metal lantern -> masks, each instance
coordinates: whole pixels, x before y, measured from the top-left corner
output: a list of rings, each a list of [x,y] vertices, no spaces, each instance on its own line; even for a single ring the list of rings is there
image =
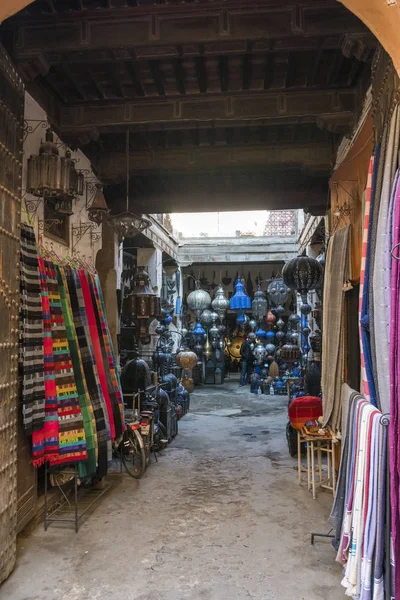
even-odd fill
[[[103,192],[102,185],[98,183],[95,184],[96,190],[94,198],[88,210],[88,219],[93,222],[99,225],[106,221],[110,212],[107,205]]]
[[[115,216],[110,216],[111,225],[118,236],[119,240],[126,238],[132,237],[145,230],[151,225],[151,221],[141,216],[131,212],[129,209],[130,187],[130,178],[129,155],[130,146],[129,137],[129,128],[126,133],[126,211]]]
[[[274,344],[270,343],[266,344],[265,348],[268,355],[272,355],[272,357],[275,353],[276,347]]]
[[[47,128],[45,139],[40,146],[38,155],[31,155],[28,160],[27,169],[27,192],[36,196],[56,199],[59,201],[55,207],[56,211],[65,215],[72,215],[72,200],[77,196],[83,194],[83,174],[78,172],[75,167],[75,163],[71,156],[71,152],[67,149],[64,157],[59,157],[59,150],[54,140],[53,132]]]
[[[209,332],[209,334],[213,342],[217,341],[217,340],[219,336],[219,332],[218,327],[214,324],[210,327]]]
[[[225,297],[223,286],[219,285],[214,298],[211,304],[212,308],[218,315],[221,320],[224,318],[229,307],[229,299]]]
[[[112,217],[112,226],[115,232],[117,233],[119,240],[126,238],[132,237],[143,231],[151,225],[151,221],[143,217],[130,212],[128,209],[127,211],[118,215]]]
[[[55,201],[55,211],[61,215],[69,216],[73,215],[72,198],[60,198]]]
[[[268,310],[268,312],[264,319],[266,324],[272,329],[272,328],[275,324],[277,319],[276,318],[276,317],[272,312],[271,310]]]
[[[124,316],[133,318],[137,325],[139,330],[139,338],[143,343],[147,343],[149,339],[148,329],[148,325],[152,320],[160,315],[161,311],[160,299],[155,293],[151,285],[149,276],[143,267],[139,267],[133,278],[133,289],[131,294],[124,298],[122,312]]]
[[[58,148],[54,141],[54,137],[51,130],[47,128],[45,139],[40,146],[38,155],[31,155],[28,160],[27,169],[27,192],[38,197],[47,196],[60,197],[63,191],[62,184],[62,163]]]
[[[192,333],[198,343],[201,343],[206,335],[206,331],[205,330],[202,326],[200,321],[197,321],[196,325],[193,330]]]
[[[322,349],[322,339],[321,330],[317,329],[311,333],[309,337],[309,341],[312,349],[315,352],[320,353]]]
[[[244,286],[239,277],[235,284],[235,291],[234,295],[230,298],[230,309],[236,312],[237,316],[237,323],[242,325],[246,322],[245,315],[245,311],[251,308],[251,301],[250,297],[246,294]]]
[[[180,368],[181,368],[185,371],[189,371],[196,366],[198,358],[196,354],[190,350],[186,349],[176,354],[176,362]]]
[[[261,342],[259,342],[253,351],[253,355],[257,364],[261,364],[264,360],[266,358],[267,354],[266,348],[263,346]]]
[[[268,304],[263,292],[262,293],[260,282],[258,285],[257,291],[255,292],[254,299],[252,303],[252,310],[254,317],[257,321],[261,321],[267,312]]]
[[[284,282],[282,278],[279,278],[272,281],[268,286],[267,291],[267,295],[272,305],[278,308],[283,307],[288,297],[290,290],[288,286]]]
[[[298,325],[300,321],[300,316],[296,313],[289,316],[288,322],[291,329],[297,329]]]
[[[209,309],[205,309],[202,313],[200,319],[202,326],[207,329],[210,328],[213,324],[213,320],[212,313]]]
[[[317,260],[306,256],[300,256],[291,260],[285,264],[282,271],[283,281],[290,289],[295,290],[300,294],[304,303],[307,303],[307,292],[315,289],[321,282],[323,275],[323,267]]]
[[[212,311],[211,314],[212,323],[215,325],[219,319],[219,315],[216,313],[218,312]]]
[[[251,319],[248,324],[252,332],[255,332],[257,328],[257,321],[255,319]]]
[[[190,310],[194,311],[199,319],[202,312],[207,309],[211,306],[211,298],[209,294],[204,290],[199,287],[190,293],[187,298],[187,304]]]

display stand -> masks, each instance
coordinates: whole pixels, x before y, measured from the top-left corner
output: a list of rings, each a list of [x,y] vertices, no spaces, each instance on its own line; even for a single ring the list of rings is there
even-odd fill
[[[77,463],[68,465],[61,472],[55,467],[49,467],[46,461],[45,466],[45,484],[44,507],[44,528],[46,532],[49,524],[53,522],[74,524],[75,532],[78,533],[80,520],[97,501],[110,489],[111,485],[109,484],[102,489],[96,489],[78,490],[78,474]],[[55,510],[50,513],[48,511],[48,475],[52,473],[55,475],[56,484],[60,490],[64,498],[61,504]],[[74,481],[72,499],[68,497],[62,487],[63,484],[57,482],[57,475],[61,474],[66,475],[71,475]]]

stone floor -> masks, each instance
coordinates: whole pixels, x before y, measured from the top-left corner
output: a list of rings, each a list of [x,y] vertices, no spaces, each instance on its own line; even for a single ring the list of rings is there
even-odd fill
[[[297,485],[296,461],[289,457],[285,439],[286,397],[253,396],[231,379],[222,387],[202,387],[192,395],[191,412],[180,423],[179,435],[139,482],[125,476],[113,476],[114,485],[84,522],[78,534],[69,529],[53,526],[45,533],[42,526],[19,540],[17,568],[0,589],[0,600],[303,600],[338,600],[344,597],[340,585],[340,570],[329,542],[318,542],[313,548],[310,544],[310,531],[326,531],[332,496],[327,492],[320,492],[315,502],[306,489]]]

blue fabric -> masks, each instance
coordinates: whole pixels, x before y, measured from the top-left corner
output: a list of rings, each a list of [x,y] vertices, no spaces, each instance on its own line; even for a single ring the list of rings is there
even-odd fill
[[[376,188],[376,183],[380,157],[380,142],[375,146],[374,159],[374,166],[372,178],[371,195],[368,235],[366,254],[365,272],[360,323],[366,373],[369,388],[371,405],[377,406],[377,400],[375,383],[373,373],[370,338],[369,303],[370,269],[371,263],[371,243],[374,203]]]

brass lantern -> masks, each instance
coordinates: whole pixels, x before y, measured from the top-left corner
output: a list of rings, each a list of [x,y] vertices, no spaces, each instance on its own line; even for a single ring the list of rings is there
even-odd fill
[[[61,196],[63,192],[62,183],[62,160],[59,154],[58,148],[54,141],[54,137],[51,130],[47,128],[45,141],[41,143],[38,155],[31,155],[28,160],[27,169],[27,192],[38,197],[48,196],[57,197]]]
[[[123,302],[122,312],[124,317],[130,317],[134,320],[138,330],[138,337],[142,343],[149,343],[149,337],[148,326],[152,320],[160,315],[161,311],[160,299],[155,293],[151,285],[149,276],[143,267],[139,267],[133,279],[133,292],[125,298]]]

